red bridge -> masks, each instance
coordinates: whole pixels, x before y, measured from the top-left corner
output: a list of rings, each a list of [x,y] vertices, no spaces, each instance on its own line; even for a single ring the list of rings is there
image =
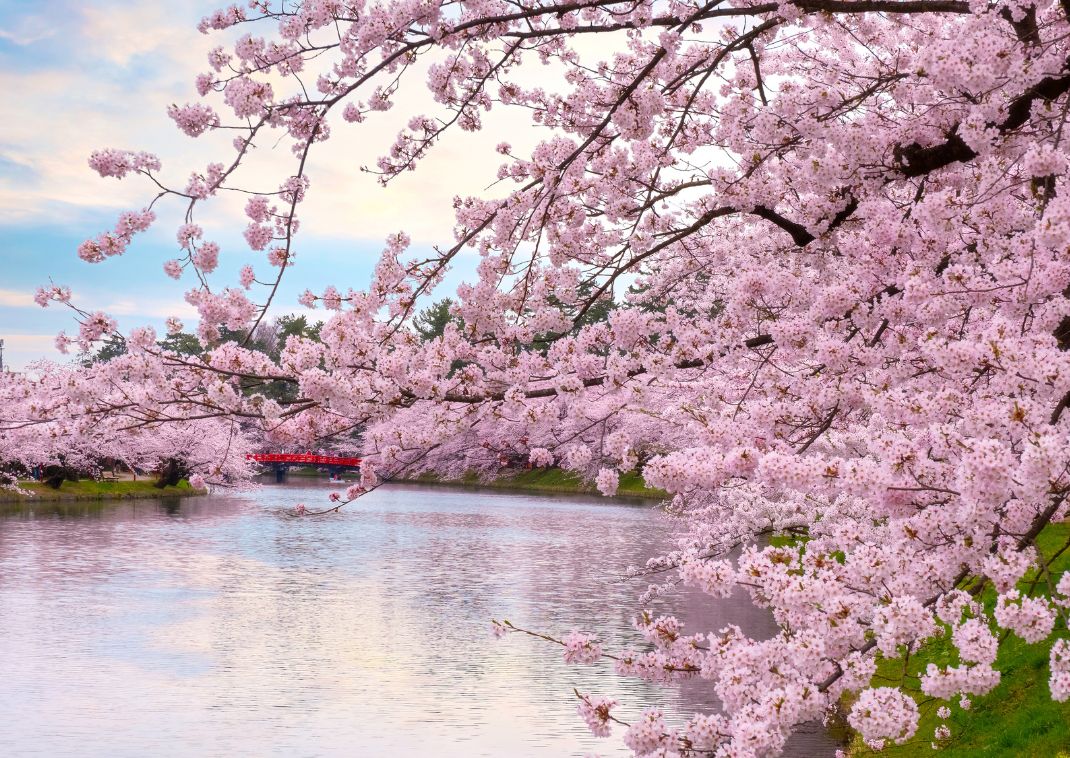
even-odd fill
[[[309,454],[251,454],[246,456],[248,459],[263,463],[297,465],[336,466],[334,467],[359,467],[362,459],[355,457],[345,457]]]
[[[272,467],[275,472],[276,482],[280,483],[285,480],[286,472],[290,466],[302,466],[307,465],[328,467],[334,476],[338,469],[351,468],[359,468],[361,464],[361,459],[356,457],[348,457],[310,454],[248,454],[246,458]]]

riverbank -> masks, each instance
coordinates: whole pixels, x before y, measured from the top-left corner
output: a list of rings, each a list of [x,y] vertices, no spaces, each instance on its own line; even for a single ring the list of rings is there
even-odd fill
[[[933,752],[930,746],[937,727],[945,723],[951,730],[950,738],[940,743],[939,755],[948,758],[971,758],[978,756],[1047,756],[1053,758],[1070,758],[1070,703],[1056,703],[1051,698],[1049,687],[1049,649],[1055,638],[1069,636],[1066,628],[1057,628],[1053,638],[1037,644],[1029,644],[1011,633],[1000,648],[995,666],[1001,673],[1001,683],[987,695],[971,698],[969,710],[964,711],[955,699],[949,719],[940,719],[936,711],[944,702],[930,699],[917,692],[916,677],[931,663],[941,666],[960,664],[947,638],[935,638],[913,655],[904,673],[903,661],[881,661],[878,666],[878,680],[889,686],[900,685],[905,680],[919,702],[920,722],[916,735],[904,745],[887,745],[879,755],[906,757]],[[1057,556],[1049,569],[1056,578],[1070,568],[1070,551],[1058,553],[1070,540],[1070,523],[1059,523],[1048,526],[1037,538],[1038,551],[1047,560]],[[856,734],[850,746],[850,756],[878,755],[867,748]],[[980,594],[987,610],[991,614],[996,595],[990,588]],[[1035,584],[1037,577],[1034,570],[1018,585],[1023,594]]]
[[[428,474],[397,481],[408,483],[484,488],[493,489],[568,494],[599,494],[593,483],[584,481],[576,475],[557,468],[527,470],[504,475],[495,479],[484,480],[472,473],[458,479],[444,479],[436,475]],[[659,489],[647,487],[639,474],[632,472],[620,476],[617,496],[652,499],[665,499],[669,494]]]
[[[457,479],[445,479],[434,474],[424,474],[413,477],[393,479],[397,483],[421,484],[502,490],[525,491],[547,493],[601,495],[593,483],[585,481],[577,475],[557,468],[517,471],[513,470],[494,479],[486,480],[473,473]],[[670,496],[661,489],[647,487],[639,473],[632,472],[620,475],[617,496],[661,500]],[[286,476],[317,478],[324,478],[325,474],[313,467],[290,468]],[[351,475],[345,478],[355,480],[355,476]]]
[[[74,482],[65,480],[59,489],[54,489],[42,483],[32,482],[19,484],[31,495],[23,495],[7,490],[0,490],[0,503],[22,503],[29,504],[40,502],[111,500],[142,499],[148,498],[197,496],[206,494],[206,490],[192,488],[187,480],[180,481],[178,485],[158,488],[152,480],[97,481],[87,479]]]

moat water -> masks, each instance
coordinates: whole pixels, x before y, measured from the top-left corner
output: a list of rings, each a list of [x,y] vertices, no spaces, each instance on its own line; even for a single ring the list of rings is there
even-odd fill
[[[626,755],[619,728],[609,740],[594,738],[577,715],[573,690],[617,697],[626,721],[653,704],[680,718],[718,709],[710,683],[698,680],[664,688],[617,676],[609,666],[567,666],[558,648],[526,636],[491,637],[490,618],[503,618],[532,629],[560,633],[576,628],[599,632],[609,649],[640,640],[630,625],[642,584],[616,581],[620,572],[668,549],[675,525],[651,503],[407,485],[386,486],[332,516],[295,518],[288,514],[296,502],[325,506],[329,483],[296,479],[243,494],[182,499],[0,507],[0,756],[535,756]],[[672,609],[695,631],[715,630],[734,622],[753,634],[773,633],[771,620],[742,596],[721,601],[687,593],[673,598]],[[836,743],[816,725],[791,739],[789,756],[832,756]]]

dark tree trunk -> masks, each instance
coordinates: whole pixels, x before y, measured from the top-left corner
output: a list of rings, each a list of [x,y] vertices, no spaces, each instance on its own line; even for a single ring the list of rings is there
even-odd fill
[[[44,468],[42,472],[42,480],[50,487],[54,489],[59,489],[64,480],[78,481],[78,473],[74,470],[66,466],[58,465],[52,465]]]
[[[158,488],[163,488],[169,486],[175,486],[184,478],[188,475],[189,471],[187,466],[182,462],[173,458],[167,461],[161,468],[158,474],[158,478],[154,486]]]

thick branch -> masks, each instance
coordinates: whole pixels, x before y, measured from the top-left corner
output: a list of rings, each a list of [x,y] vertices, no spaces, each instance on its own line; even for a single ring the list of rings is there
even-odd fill
[[[916,142],[906,146],[898,146],[892,151],[900,173],[908,177],[922,176],[956,162],[965,162],[977,157],[977,153],[965,143],[958,133],[959,125],[955,124],[943,143],[924,148]],[[1039,100],[1050,102],[1070,91],[1070,76],[1045,78],[1010,103],[1007,118],[1001,123],[987,125],[1004,134],[1023,126],[1028,119],[1033,105]]]

